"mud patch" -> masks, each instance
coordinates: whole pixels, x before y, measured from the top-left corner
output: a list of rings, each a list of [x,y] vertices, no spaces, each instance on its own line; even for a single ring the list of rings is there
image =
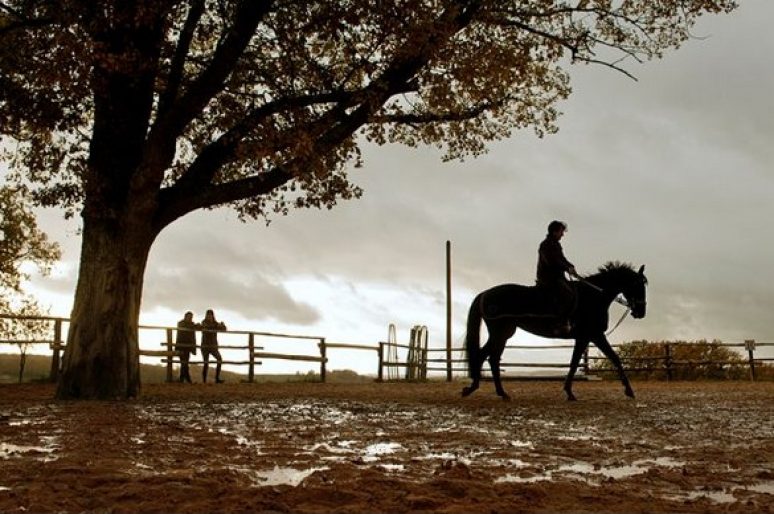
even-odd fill
[[[389,512],[400,511],[578,511],[579,507],[610,512],[771,512],[774,501],[774,383],[636,383],[637,401],[626,400],[616,382],[577,384],[578,403],[564,403],[559,383],[509,383],[513,400],[506,404],[485,388],[467,399],[458,397],[462,384],[230,384],[221,386],[172,384],[145,387],[143,399],[131,402],[54,402],[51,386],[2,386],[0,395],[0,511],[175,511]]]

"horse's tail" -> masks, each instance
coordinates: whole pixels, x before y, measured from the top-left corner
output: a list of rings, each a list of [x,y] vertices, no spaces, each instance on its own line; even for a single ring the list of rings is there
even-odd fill
[[[468,364],[468,373],[471,378],[476,378],[480,373],[479,352],[480,354],[480,328],[482,317],[482,307],[481,309],[482,294],[478,294],[474,299],[471,304],[468,315],[465,340],[465,346]]]

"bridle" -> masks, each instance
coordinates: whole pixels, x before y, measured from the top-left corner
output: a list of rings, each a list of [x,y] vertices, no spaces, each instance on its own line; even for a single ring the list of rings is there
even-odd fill
[[[633,311],[637,307],[646,305],[646,300],[635,300],[631,301],[619,295],[614,298],[614,301],[626,307],[626,310],[616,324],[611,329],[606,332],[605,336],[608,336],[620,326],[629,313]],[[590,287],[600,293],[605,293],[604,289],[588,281],[587,279],[577,276],[578,281]]]

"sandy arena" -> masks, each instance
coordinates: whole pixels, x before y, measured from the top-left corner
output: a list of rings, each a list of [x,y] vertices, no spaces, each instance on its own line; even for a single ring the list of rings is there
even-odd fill
[[[463,383],[304,384],[145,385],[142,399],[129,402],[54,402],[52,385],[0,385],[0,512],[225,512],[242,511],[339,512],[774,512],[774,383],[720,382],[664,383],[634,382],[637,400],[626,399],[618,382],[576,383],[577,403],[564,402],[560,382],[506,382],[514,401],[507,403],[497,399],[489,382],[470,398],[458,397]]]

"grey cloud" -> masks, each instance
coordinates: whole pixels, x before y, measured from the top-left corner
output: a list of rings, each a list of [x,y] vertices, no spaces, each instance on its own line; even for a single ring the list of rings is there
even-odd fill
[[[320,317],[319,313],[313,306],[294,300],[282,285],[274,283],[258,273],[247,274],[231,269],[226,265],[216,269],[179,268],[173,273],[166,273],[162,265],[154,268],[146,275],[145,288],[143,303],[145,308],[164,307],[183,312],[190,310],[201,315],[208,309],[236,311],[248,319],[260,320],[273,319],[290,324],[309,325],[315,323]]]

